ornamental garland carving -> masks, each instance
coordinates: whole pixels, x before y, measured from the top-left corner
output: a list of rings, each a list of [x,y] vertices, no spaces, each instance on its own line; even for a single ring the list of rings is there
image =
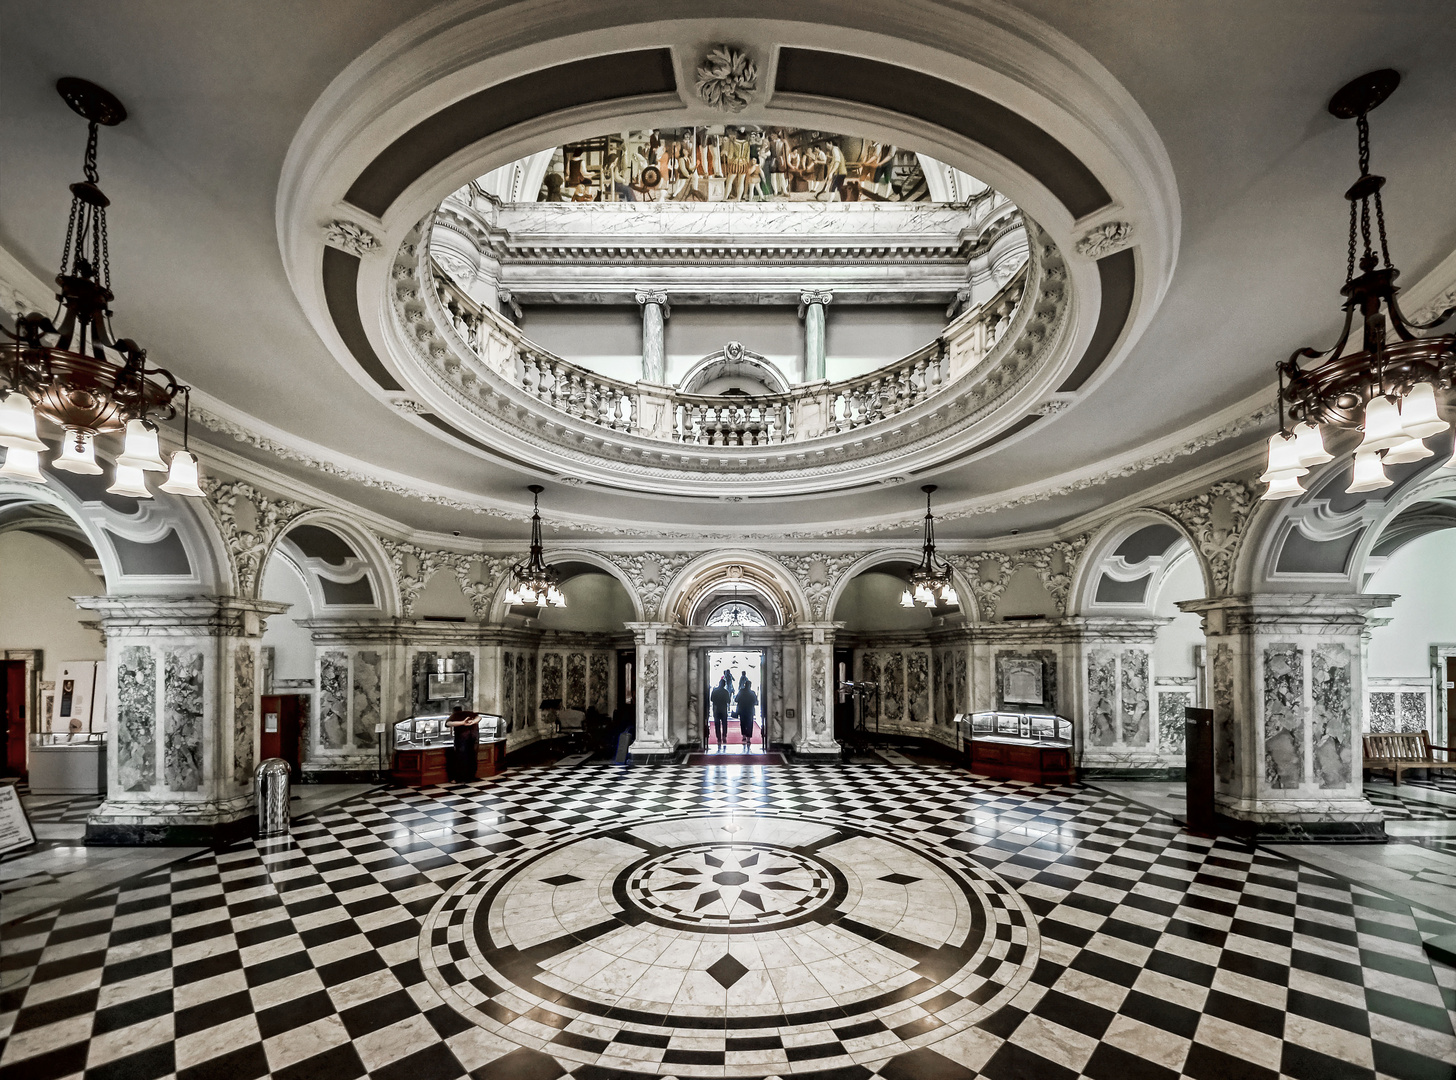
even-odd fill
[[[1130,243],[1133,230],[1131,223],[1121,221],[1106,222],[1088,231],[1075,244],[1076,253],[1094,259],[1098,259],[1122,249]]]
[[[863,553],[815,553],[806,554],[780,554],[775,557],[797,581],[808,599],[811,615],[814,621],[824,621],[830,614],[827,610],[827,603],[849,567],[862,557]],[[815,573],[816,564],[822,566],[822,573]]]
[[[229,556],[238,596],[256,599],[264,560],[276,541],[294,520],[310,508],[294,500],[270,497],[244,481],[219,482],[215,477],[206,477],[203,482],[208,495],[206,503],[218,525]],[[238,514],[240,502],[252,507],[253,528],[243,528]]]
[[[497,586],[512,564],[511,559],[477,554],[427,550],[416,545],[380,537],[380,542],[388,555],[400,600],[402,618],[413,618],[417,601],[431,578],[442,569],[452,569],[462,595],[470,602],[475,618],[487,619]],[[471,572],[478,563],[481,568],[481,576],[478,580]],[[409,569],[412,562],[415,570]]]
[[[1245,534],[1247,524],[1258,501],[1256,484],[1247,480],[1218,481],[1206,492],[1194,497],[1169,503],[1159,508],[1180,523],[1193,538],[1195,546],[1208,568],[1213,585],[1213,596],[1226,595],[1230,590],[1235,562]],[[1224,506],[1227,517],[1226,523],[1215,519],[1216,508],[1221,502]]]
[[[695,554],[682,552],[664,553],[645,552],[641,553],[606,553],[606,557],[626,574],[641,601],[644,621],[656,621],[660,616],[662,599],[671,583]]]
[[[382,250],[383,244],[374,234],[362,226],[348,220],[336,219],[324,225],[324,240],[326,244],[361,258]]]
[[[725,45],[718,45],[707,53],[697,68],[696,92],[700,100],[715,110],[737,113],[746,108],[757,85],[757,67],[744,51]]]
[[[1070,540],[1053,542],[1045,547],[1010,552],[989,551],[973,554],[954,554],[946,556],[969,585],[977,603],[979,617],[982,622],[995,622],[997,615],[997,608],[1013,574],[1022,567],[1029,567],[1035,571],[1053,602],[1057,615],[1066,616],[1073,575],[1091,534],[1082,534]],[[993,579],[981,577],[981,567],[988,562],[996,564],[999,575]]]

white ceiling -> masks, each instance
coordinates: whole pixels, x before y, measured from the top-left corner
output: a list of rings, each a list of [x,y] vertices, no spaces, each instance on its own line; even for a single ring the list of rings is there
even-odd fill
[[[101,186],[113,200],[110,231],[118,333],[138,339],[162,363],[212,397],[331,457],[514,512],[530,503],[522,488],[537,477],[484,462],[421,430],[370,395],[340,366],[306,318],[284,272],[274,219],[283,159],[305,115],[344,67],[391,30],[431,5],[417,0],[257,0],[228,4],[118,0],[9,0],[0,54],[0,246],[46,281],[59,258],[70,182],[79,179],[85,128],[52,90],[60,75],[89,77],[117,93],[132,115],[100,138]],[[1456,248],[1456,208],[1449,181],[1456,172],[1456,27],[1447,2],[1109,0],[1093,5],[1023,0],[1017,6],[1074,40],[1123,85],[1157,130],[1176,176],[1182,233],[1172,285],[1128,357],[1081,401],[1037,429],[1037,439],[1009,440],[984,459],[936,477],[942,507],[1040,485],[1066,488],[1064,473],[1137,458],[1139,447],[1189,429],[1271,385],[1272,364],[1300,346],[1333,340],[1344,263],[1346,205],[1341,195],[1355,175],[1354,129],[1325,112],[1327,97],[1346,80],[1372,68],[1395,66],[1405,81],[1373,118],[1373,170],[1387,176],[1386,208],[1393,254],[1409,287]],[[808,534],[850,519],[919,521],[915,488],[889,488],[867,495],[730,505],[687,503],[552,485],[545,505],[572,516],[601,518],[607,531],[755,527]],[[947,540],[1053,527],[1252,443],[1255,433],[1119,479],[991,514],[960,516],[940,529]],[[412,527],[483,537],[517,536],[517,522],[389,493],[223,439],[228,448]],[[797,17],[831,22],[862,2],[795,4]],[[663,18],[689,7],[665,0],[652,6]],[[783,4],[731,4],[773,16]],[[702,0],[689,8],[698,17],[722,6]]]

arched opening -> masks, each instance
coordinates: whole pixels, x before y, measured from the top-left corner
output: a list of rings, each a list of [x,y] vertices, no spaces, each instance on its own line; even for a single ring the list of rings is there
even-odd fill
[[[1385,523],[1363,567],[1364,593],[1395,595],[1392,605],[1369,616],[1370,633],[1366,673],[1365,731],[1372,733],[1427,731],[1433,743],[1446,746],[1456,699],[1448,685],[1456,681],[1456,579],[1449,571],[1456,562],[1456,498],[1435,497],[1406,506]]]

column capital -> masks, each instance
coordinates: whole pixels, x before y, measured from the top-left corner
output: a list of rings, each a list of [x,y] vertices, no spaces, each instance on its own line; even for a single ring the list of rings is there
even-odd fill
[[[175,597],[102,595],[71,597],[79,608],[98,612],[101,631],[108,636],[124,635],[134,637],[196,637],[200,633],[213,636],[261,637],[267,617],[288,611],[291,604],[218,595],[196,595]]]
[[[670,307],[668,297],[665,291],[648,289],[635,292],[635,301],[639,306],[656,305],[662,308],[662,313],[664,318],[670,317]]]
[[[826,306],[831,303],[834,295],[828,290],[807,290],[800,293],[799,317],[803,319],[810,305]]]
[[[1295,627],[1306,628],[1304,632],[1318,633],[1322,627],[1338,634],[1341,628],[1364,628],[1368,611],[1391,606],[1398,597],[1389,594],[1338,593],[1322,594],[1294,593],[1262,593],[1190,600],[1177,603],[1180,609],[1203,616],[1205,633],[1217,635],[1264,632],[1276,633]]]

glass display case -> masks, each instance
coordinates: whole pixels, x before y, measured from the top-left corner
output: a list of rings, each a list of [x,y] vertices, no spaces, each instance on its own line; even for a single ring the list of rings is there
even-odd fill
[[[393,776],[398,782],[414,786],[423,786],[442,783],[448,779],[448,754],[455,749],[455,731],[447,725],[449,714],[408,717],[393,724]],[[478,732],[476,776],[495,775],[504,769],[505,719],[497,714],[480,714]]]
[[[29,788],[37,795],[86,795],[104,794],[106,790],[106,735],[102,732],[38,732],[30,735],[27,758]]]
[[[394,744],[396,748],[420,748],[453,746],[454,742],[453,732],[445,725],[449,714],[412,717],[396,722],[394,726]]]
[[[964,751],[970,771],[995,778],[1014,779],[1043,784],[1072,782],[1075,778],[1073,725],[1069,719],[1051,714],[1017,713],[998,711],[987,711],[961,715],[957,718],[964,740]]]

